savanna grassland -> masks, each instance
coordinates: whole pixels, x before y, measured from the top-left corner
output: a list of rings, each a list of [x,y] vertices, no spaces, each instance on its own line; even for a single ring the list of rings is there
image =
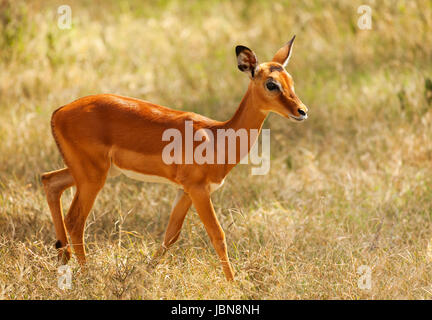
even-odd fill
[[[432,299],[432,290],[432,5],[431,1],[211,1],[0,1],[0,299],[407,299]],[[175,192],[171,186],[143,183],[122,177],[109,180],[97,199],[86,225],[88,271],[81,271],[74,257],[70,262],[73,272],[73,289],[58,289],[54,230],[39,174],[64,167],[50,130],[50,116],[55,109],[82,96],[98,93],[114,93],[143,99],[178,109],[192,111],[220,120],[231,118],[247,88],[248,78],[237,69],[234,48],[239,43],[254,49],[260,61],[267,61],[295,33],[297,37],[288,70],[295,80],[297,94],[309,108],[309,120],[296,124],[273,114],[263,125],[271,130],[271,171],[265,176],[251,176],[250,166],[238,165],[228,177],[224,186],[212,195],[218,217],[225,231],[231,260],[236,272],[236,283],[226,282],[216,255],[194,208],[190,209],[179,241],[153,271],[147,267],[150,259],[161,243]],[[372,30],[359,30],[357,7],[366,3],[372,7]],[[72,9],[72,28],[63,30],[58,27],[58,6],[68,3]],[[362,264],[371,268],[372,285],[370,291],[358,288],[359,268]],[[62,197],[65,213],[73,197],[73,189],[66,191]]]

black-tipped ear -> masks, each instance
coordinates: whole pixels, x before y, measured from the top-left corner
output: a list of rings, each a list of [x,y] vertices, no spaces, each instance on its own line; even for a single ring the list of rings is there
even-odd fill
[[[254,77],[258,66],[258,61],[256,56],[254,52],[250,49],[244,46],[240,45],[236,47],[236,52],[238,67],[242,72],[248,73],[248,74],[252,79]]]
[[[293,42],[294,42],[296,36],[294,35],[292,39],[288,42],[281,48],[279,49],[275,55],[272,60],[273,62],[277,62],[281,64],[282,64],[285,68],[288,63],[291,56],[293,46]]]

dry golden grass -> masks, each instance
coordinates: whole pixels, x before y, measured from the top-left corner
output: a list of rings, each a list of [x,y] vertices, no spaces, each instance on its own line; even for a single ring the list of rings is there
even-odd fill
[[[0,5],[0,297],[6,299],[409,299],[432,299],[432,227],[432,133],[431,90],[426,84],[432,76],[432,7],[430,1],[365,1],[243,2],[158,1],[147,5],[137,1],[74,1],[72,5],[73,27],[70,31],[57,28],[57,9],[64,1],[2,1]],[[310,118],[298,126],[273,114],[264,126],[271,129],[272,151],[271,172],[265,176],[251,176],[249,167],[239,166],[229,175],[224,187],[212,196],[216,210],[226,234],[231,259],[237,274],[237,282],[227,283],[202,225],[193,209],[189,212],[179,241],[153,272],[147,268],[150,257],[160,244],[175,191],[167,186],[141,183],[123,178],[110,180],[100,194],[89,217],[86,229],[89,263],[87,272],[81,271],[74,258],[70,262],[73,272],[73,290],[58,289],[54,230],[39,178],[40,173],[63,167],[63,163],[50,133],[49,120],[54,109],[84,95],[107,92],[131,96],[224,120],[232,115],[247,87],[247,78],[236,69],[234,51],[235,44],[245,44],[256,51],[260,60],[265,61],[294,34],[298,34],[289,69],[296,82],[296,92],[310,109]],[[374,13],[372,31],[362,31],[357,28],[357,6],[370,4]],[[372,270],[372,289],[364,291],[358,287],[358,267],[367,264]],[[72,198],[72,191],[67,191],[62,198],[66,211]]]

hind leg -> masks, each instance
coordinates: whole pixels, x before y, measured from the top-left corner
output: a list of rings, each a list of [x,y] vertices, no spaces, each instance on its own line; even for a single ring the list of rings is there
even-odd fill
[[[77,190],[65,221],[66,227],[70,236],[73,248],[79,263],[83,265],[86,261],[85,256],[84,229],[86,220],[97,195],[103,186],[103,184],[97,183],[85,183],[77,186]]]
[[[70,259],[71,251],[68,245],[68,241],[65,229],[61,201],[61,196],[64,191],[75,184],[74,180],[68,168],[65,168],[60,170],[44,173],[41,178],[54,224],[57,239],[56,246],[58,253],[59,260],[65,263]]]
[[[65,225],[70,237],[74,252],[76,255],[79,263],[82,265],[86,262],[85,255],[84,232],[85,223],[96,198],[97,195],[104,185],[109,168],[109,162],[107,163],[103,158],[98,160],[93,157],[93,159],[87,157],[87,163],[79,161],[75,162],[81,164],[86,163],[85,167],[74,167],[72,172],[76,183],[76,192],[68,213],[65,219]]]

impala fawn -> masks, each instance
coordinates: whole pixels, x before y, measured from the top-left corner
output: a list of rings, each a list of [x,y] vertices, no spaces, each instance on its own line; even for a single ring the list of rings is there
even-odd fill
[[[289,42],[277,51],[271,62],[259,64],[256,55],[248,47],[236,46],[238,68],[249,76],[250,82],[247,90],[237,110],[231,119],[224,122],[219,122],[191,112],[178,111],[144,101],[110,94],[104,94],[89,96],[79,99],[54,111],[51,122],[53,136],[67,168],[42,174],[42,180],[55,228],[57,240],[56,245],[60,259],[65,263],[71,258],[71,250],[66,232],[70,235],[72,247],[80,264],[85,264],[84,229],[85,223],[97,195],[104,185],[107,177],[115,176],[122,173],[130,177],[145,181],[170,183],[176,185],[179,189],[169,220],[163,243],[157,255],[161,255],[178,239],[183,222],[190,206],[194,205],[220,259],[226,278],[231,281],[235,276],[229,261],[225,236],[216,216],[210,196],[223,182],[225,177],[244,155],[236,148],[235,163],[206,163],[202,164],[178,162],[167,164],[162,157],[163,149],[169,143],[161,139],[165,131],[173,128],[184,134],[186,121],[193,121],[193,131],[206,130],[214,133],[219,129],[248,130],[261,130],[264,121],[269,112],[275,112],[286,118],[301,121],[307,118],[307,108],[295,94],[292,78],[285,69],[291,54],[295,36]],[[63,220],[60,198],[64,190],[75,185],[76,192],[68,213]],[[248,153],[257,137],[251,137],[251,144],[247,148]],[[215,156],[219,153],[226,150],[214,149]]]

